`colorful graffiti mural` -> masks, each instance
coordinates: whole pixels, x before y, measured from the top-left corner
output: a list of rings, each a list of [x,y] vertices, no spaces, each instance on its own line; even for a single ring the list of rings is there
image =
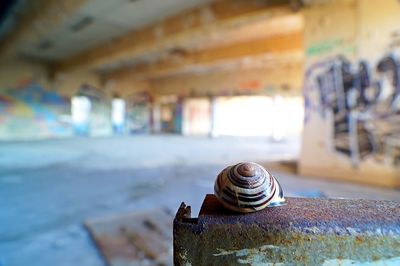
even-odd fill
[[[89,125],[87,127],[88,132],[86,134],[93,136],[106,136],[112,134],[111,109],[111,103],[109,99],[105,93],[101,90],[88,84],[82,84],[75,95],[82,97],[83,96],[88,98],[90,102],[90,112],[88,121]],[[81,128],[83,126],[78,126]]]
[[[313,64],[306,73],[305,80],[305,100],[306,112],[305,121],[307,121],[313,113],[317,113],[323,118],[331,117],[333,122],[333,140],[332,144],[335,151],[350,157],[354,167],[358,166],[361,161],[367,158],[371,158],[380,163],[384,163],[400,167],[400,59],[394,54],[390,54],[381,58],[373,68],[365,61],[359,61],[356,67],[348,60],[342,56]]]
[[[146,92],[138,92],[128,96],[126,101],[127,121],[126,121],[129,134],[146,133],[150,132],[151,128],[151,104],[152,100],[150,94]]]
[[[0,139],[15,139],[65,137],[72,135],[69,116],[70,110],[70,101],[54,91],[47,90],[41,85],[34,81],[29,81],[16,88],[3,89],[0,95]]]
[[[184,100],[182,96],[171,95],[167,95],[160,98],[160,116],[161,132],[168,133],[182,133],[183,122]]]

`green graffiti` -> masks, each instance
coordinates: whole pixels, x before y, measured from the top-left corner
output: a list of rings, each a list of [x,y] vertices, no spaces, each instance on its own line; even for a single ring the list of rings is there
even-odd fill
[[[311,46],[312,47],[307,48],[306,53],[307,56],[315,56],[328,53],[332,51],[336,48],[342,46],[343,42],[341,39],[335,39],[333,40],[329,40],[322,42],[316,44]]]

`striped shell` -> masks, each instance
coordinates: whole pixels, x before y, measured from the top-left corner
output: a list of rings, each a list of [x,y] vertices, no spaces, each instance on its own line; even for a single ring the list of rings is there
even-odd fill
[[[244,213],[253,212],[269,207],[283,205],[285,201],[282,189],[277,180],[266,170],[261,166],[255,163],[241,163],[225,168],[218,176],[215,182],[214,189],[215,194],[224,207],[235,211]]]

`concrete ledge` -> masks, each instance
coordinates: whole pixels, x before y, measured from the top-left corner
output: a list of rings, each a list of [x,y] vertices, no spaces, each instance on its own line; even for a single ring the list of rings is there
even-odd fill
[[[400,265],[400,202],[363,200],[321,199],[288,198],[286,207],[268,208],[259,212],[248,214],[237,214],[224,209],[213,195],[207,195],[204,201],[198,218],[191,218],[190,207],[183,203],[179,209],[174,220],[174,265],[181,265],[339,265]]]

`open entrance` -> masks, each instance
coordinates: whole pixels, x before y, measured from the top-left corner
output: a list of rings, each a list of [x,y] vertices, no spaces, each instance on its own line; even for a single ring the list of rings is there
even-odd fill
[[[125,100],[121,98],[117,97],[114,97],[112,101],[111,120],[112,118],[113,133],[116,134],[122,134],[124,133],[125,125]]]
[[[191,98],[185,100],[183,110],[183,135],[209,135],[211,128],[211,102],[209,98]]]
[[[161,98],[160,109],[161,132],[166,133],[182,133],[182,113],[183,109],[181,100],[176,96],[170,95],[172,96],[165,96]]]
[[[76,135],[89,135],[90,131],[90,120],[91,106],[91,102],[89,98],[85,96],[74,96],[71,100],[71,118],[73,127]]]
[[[217,97],[215,101],[214,112],[213,116],[214,122],[212,135],[217,136],[221,135],[234,136],[254,136],[271,137],[272,140],[279,141],[288,138],[300,138],[302,130],[304,108],[302,97],[285,97],[277,96],[273,97],[265,96],[236,96],[234,97]]]

